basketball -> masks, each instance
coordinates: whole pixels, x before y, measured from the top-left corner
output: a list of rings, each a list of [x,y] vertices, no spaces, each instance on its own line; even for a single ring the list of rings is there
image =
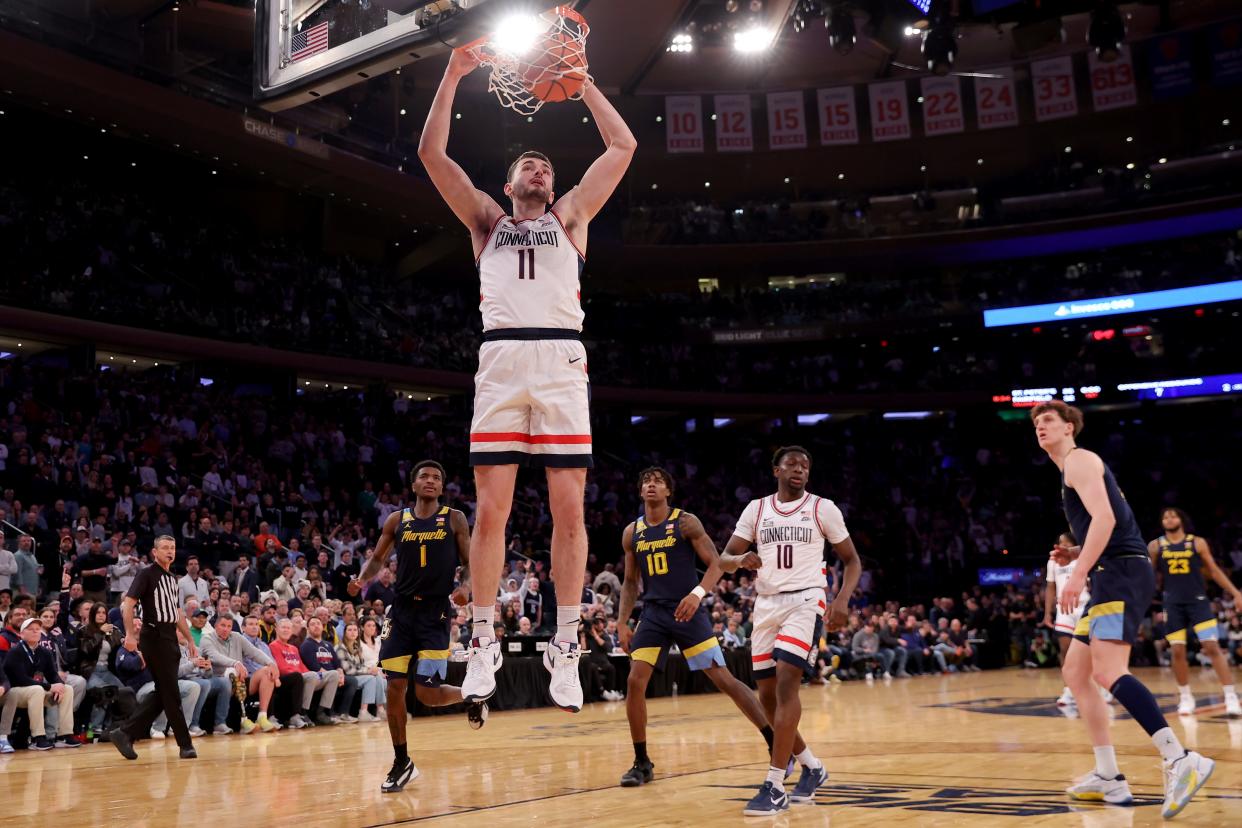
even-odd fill
[[[541,54],[532,60],[530,67],[523,75],[523,80],[531,95],[545,102],[561,102],[575,97],[580,94],[587,77],[585,60],[577,40],[564,33],[557,33],[549,38]]]

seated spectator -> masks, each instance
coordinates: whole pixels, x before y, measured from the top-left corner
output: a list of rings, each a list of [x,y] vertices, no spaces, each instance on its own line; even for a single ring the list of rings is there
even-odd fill
[[[518,627],[515,635],[522,636],[530,636],[534,634],[531,619],[523,615],[518,622]]]
[[[226,735],[233,732],[226,722],[229,711],[229,703],[232,696],[232,686],[228,678],[215,675],[210,659],[204,656],[201,651],[194,657],[190,656],[186,642],[178,630],[178,639],[182,654],[178,676],[179,680],[187,680],[197,684],[200,690],[197,701],[187,722],[191,736],[202,736],[207,732],[202,726],[201,716],[209,701],[214,697],[211,719],[206,724],[215,735]]]
[[[272,657],[256,648],[240,634],[234,633],[234,621],[229,617],[220,614],[216,619],[212,630],[202,636],[202,654],[211,661],[215,675],[228,677],[232,683],[234,692],[243,704],[243,714],[240,724],[242,733],[252,733],[256,726],[266,733],[277,729],[277,725],[269,719],[268,710],[275,687],[273,671],[261,670],[253,674],[247,670],[243,659],[248,658],[265,666],[275,666]],[[247,694],[259,696],[259,714],[256,722],[245,715],[244,704]]]
[[[393,574],[391,569],[384,567],[376,578],[367,589],[365,596],[366,602],[373,604],[380,600],[384,608],[390,607],[397,595],[392,588]]]
[[[131,715],[136,706],[135,692],[124,685],[112,670],[114,662],[124,637],[121,629],[108,621],[108,608],[101,604],[93,607],[91,620],[78,634],[79,642],[77,672],[87,677],[86,692],[99,700],[89,712],[91,725],[95,731],[102,731],[109,717],[115,721],[123,721]]]
[[[360,631],[357,622],[349,622],[345,626],[343,635],[335,650],[348,684],[352,681],[355,685],[356,691],[361,694],[361,706],[359,718],[355,719],[348,715],[352,707],[347,703],[343,704],[343,719],[366,722],[378,721],[377,717],[368,710],[369,706],[381,704],[381,700],[386,699],[386,683],[379,666],[367,667],[361,646]]]
[[[36,618],[25,618],[19,629],[20,643],[4,657],[4,671],[10,687],[4,696],[3,712],[0,716],[0,737],[7,746],[16,708],[27,708],[33,741],[31,748],[37,750],[48,750],[54,747],[55,731],[49,737],[45,725],[44,706],[55,705],[61,747],[79,747],[80,743],[73,737],[73,688],[59,681],[54,658],[49,651],[39,646],[42,635],[42,622]]]
[[[369,669],[374,668],[379,669],[379,655],[381,644],[379,637],[379,623],[375,617],[368,617],[362,621],[360,636],[360,645],[362,653],[364,666]],[[374,715],[377,720],[386,720],[386,686],[385,692],[380,695]],[[381,669],[379,675],[384,675]],[[385,676],[385,685],[387,685],[387,680]]]
[[[330,708],[336,692],[337,682],[333,681],[326,684],[320,680],[317,672],[310,671],[302,661],[298,645],[292,640],[294,625],[289,619],[281,619],[276,622],[276,639],[268,645],[281,676],[282,686],[299,683],[301,687],[300,705],[297,712],[287,720],[288,726],[294,729],[311,726],[313,717],[310,710],[315,690],[322,686],[321,703],[325,710]]]
[[[201,647],[201,641],[203,633],[209,629],[208,624],[209,613],[204,609],[199,609],[189,616],[189,622],[192,638],[196,647]]]
[[[851,644],[851,648],[853,660],[856,665],[866,671],[865,676],[869,679],[873,678],[875,673],[882,670],[883,661],[879,654],[879,637],[875,631],[874,624],[868,621],[863,628],[854,634]],[[884,675],[888,675],[887,670]]]
[[[727,649],[733,649],[745,646],[744,632],[742,633],[736,620],[730,617],[728,624],[723,633],[723,646]]]
[[[78,646],[78,635],[70,629],[66,635],[68,627],[68,612],[58,613],[58,602],[50,602],[40,615],[40,620],[44,631],[39,645],[53,654],[57,667],[57,674],[61,682],[70,686],[74,694],[74,712],[77,713],[86,697],[87,683],[86,677],[71,671],[75,664],[70,663],[71,656],[76,662]]]
[[[260,635],[260,618],[252,614],[244,618],[241,635],[257,650],[272,659],[270,664],[261,663],[248,656],[243,656],[243,663],[252,676],[265,670],[270,673],[275,688],[272,698],[272,706],[280,710],[280,717],[271,716],[271,720],[279,728],[282,722],[287,722],[300,712],[300,702],[302,691],[301,673],[291,676],[287,682],[283,680],[267,642],[263,641]]]
[[[332,713],[335,697],[339,688],[344,687],[346,682],[333,646],[323,639],[323,623],[318,617],[311,617],[306,624],[306,637],[299,649],[301,660],[308,670],[316,675],[317,685],[324,688],[314,722],[320,725],[337,724],[341,722],[340,716]]]
[[[914,614],[906,616],[905,628],[902,630],[900,638],[908,654],[908,671],[915,675],[925,674],[930,669],[931,650],[924,645],[918,629],[918,621]]]
[[[186,561],[186,574],[178,580],[178,604],[184,606],[186,601],[190,596],[199,599],[200,605],[208,600],[211,586],[206,578],[202,577],[200,570],[200,562],[197,556],[191,555]]]
[[[272,590],[276,595],[277,599],[290,602],[291,609],[294,605],[292,603],[296,596],[296,586],[295,570],[293,565],[288,563],[283,566],[280,576],[272,582]]]
[[[954,618],[950,623],[949,639],[955,648],[960,660],[960,668],[968,672],[979,672],[980,668],[975,663],[977,654],[974,648],[969,642],[969,634],[959,619]]]
[[[20,629],[24,621],[31,616],[29,612],[23,605],[13,605],[6,617],[6,623],[0,631],[0,651],[6,652],[19,646],[22,640]]]
[[[1233,615],[1229,623],[1227,637],[1227,651],[1232,654],[1233,662],[1236,667],[1242,664],[1242,613]]]
[[[624,697],[616,688],[617,677],[616,668],[612,663],[610,656],[612,647],[606,636],[606,621],[602,613],[593,617],[590,622],[581,624],[580,642],[583,652],[587,653],[586,663],[588,674],[597,698],[601,697],[608,701],[619,701]]]
[[[900,638],[897,617],[890,615],[881,621],[882,627],[878,632],[880,648],[880,656],[884,661],[886,674],[892,674],[899,678],[910,678],[906,668],[909,652]]]

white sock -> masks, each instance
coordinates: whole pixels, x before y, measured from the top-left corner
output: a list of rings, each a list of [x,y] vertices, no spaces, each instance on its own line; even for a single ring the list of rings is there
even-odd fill
[[[785,776],[785,769],[772,767],[770,765],[766,781],[771,783],[776,791],[784,792],[783,783]]]
[[[1096,773],[1103,778],[1111,780],[1116,778],[1120,773],[1119,769],[1116,762],[1114,747],[1110,745],[1094,747],[1094,752],[1096,763]]]
[[[1170,763],[1182,757],[1186,752],[1174,732],[1168,726],[1154,733],[1151,738],[1166,763]]]
[[[816,757],[808,746],[803,752],[796,754],[796,758],[801,765],[813,770],[822,767],[822,762]]]
[[[1192,698],[1192,693],[1188,684],[1183,686],[1179,686],[1179,690],[1180,694],[1183,698]]]
[[[557,629],[553,641],[560,643],[579,643],[578,631],[580,620],[580,607],[576,604],[568,607],[557,606]]]
[[[495,633],[494,629],[495,613],[494,604],[485,606],[474,605],[473,614],[473,620],[472,637],[476,639],[494,639]]]
[[[1224,695],[1228,698],[1236,696],[1236,690],[1234,685],[1223,685],[1222,687]]]

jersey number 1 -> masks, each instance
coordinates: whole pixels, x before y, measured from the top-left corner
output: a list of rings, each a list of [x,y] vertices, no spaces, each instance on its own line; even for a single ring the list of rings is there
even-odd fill
[[[518,277],[520,280],[529,278],[531,280],[535,280],[534,248],[518,249],[519,261],[519,270]]]
[[[420,566],[424,568],[427,566],[427,549],[426,545],[420,545]]]
[[[777,545],[776,549],[777,555],[777,569],[793,569],[793,553],[794,547],[791,543],[786,545]]]

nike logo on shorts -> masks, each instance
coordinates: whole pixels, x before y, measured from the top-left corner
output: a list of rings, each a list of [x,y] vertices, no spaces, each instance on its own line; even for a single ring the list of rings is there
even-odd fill
[[[583,358],[579,357],[568,360],[569,364],[573,364],[581,360]]]

